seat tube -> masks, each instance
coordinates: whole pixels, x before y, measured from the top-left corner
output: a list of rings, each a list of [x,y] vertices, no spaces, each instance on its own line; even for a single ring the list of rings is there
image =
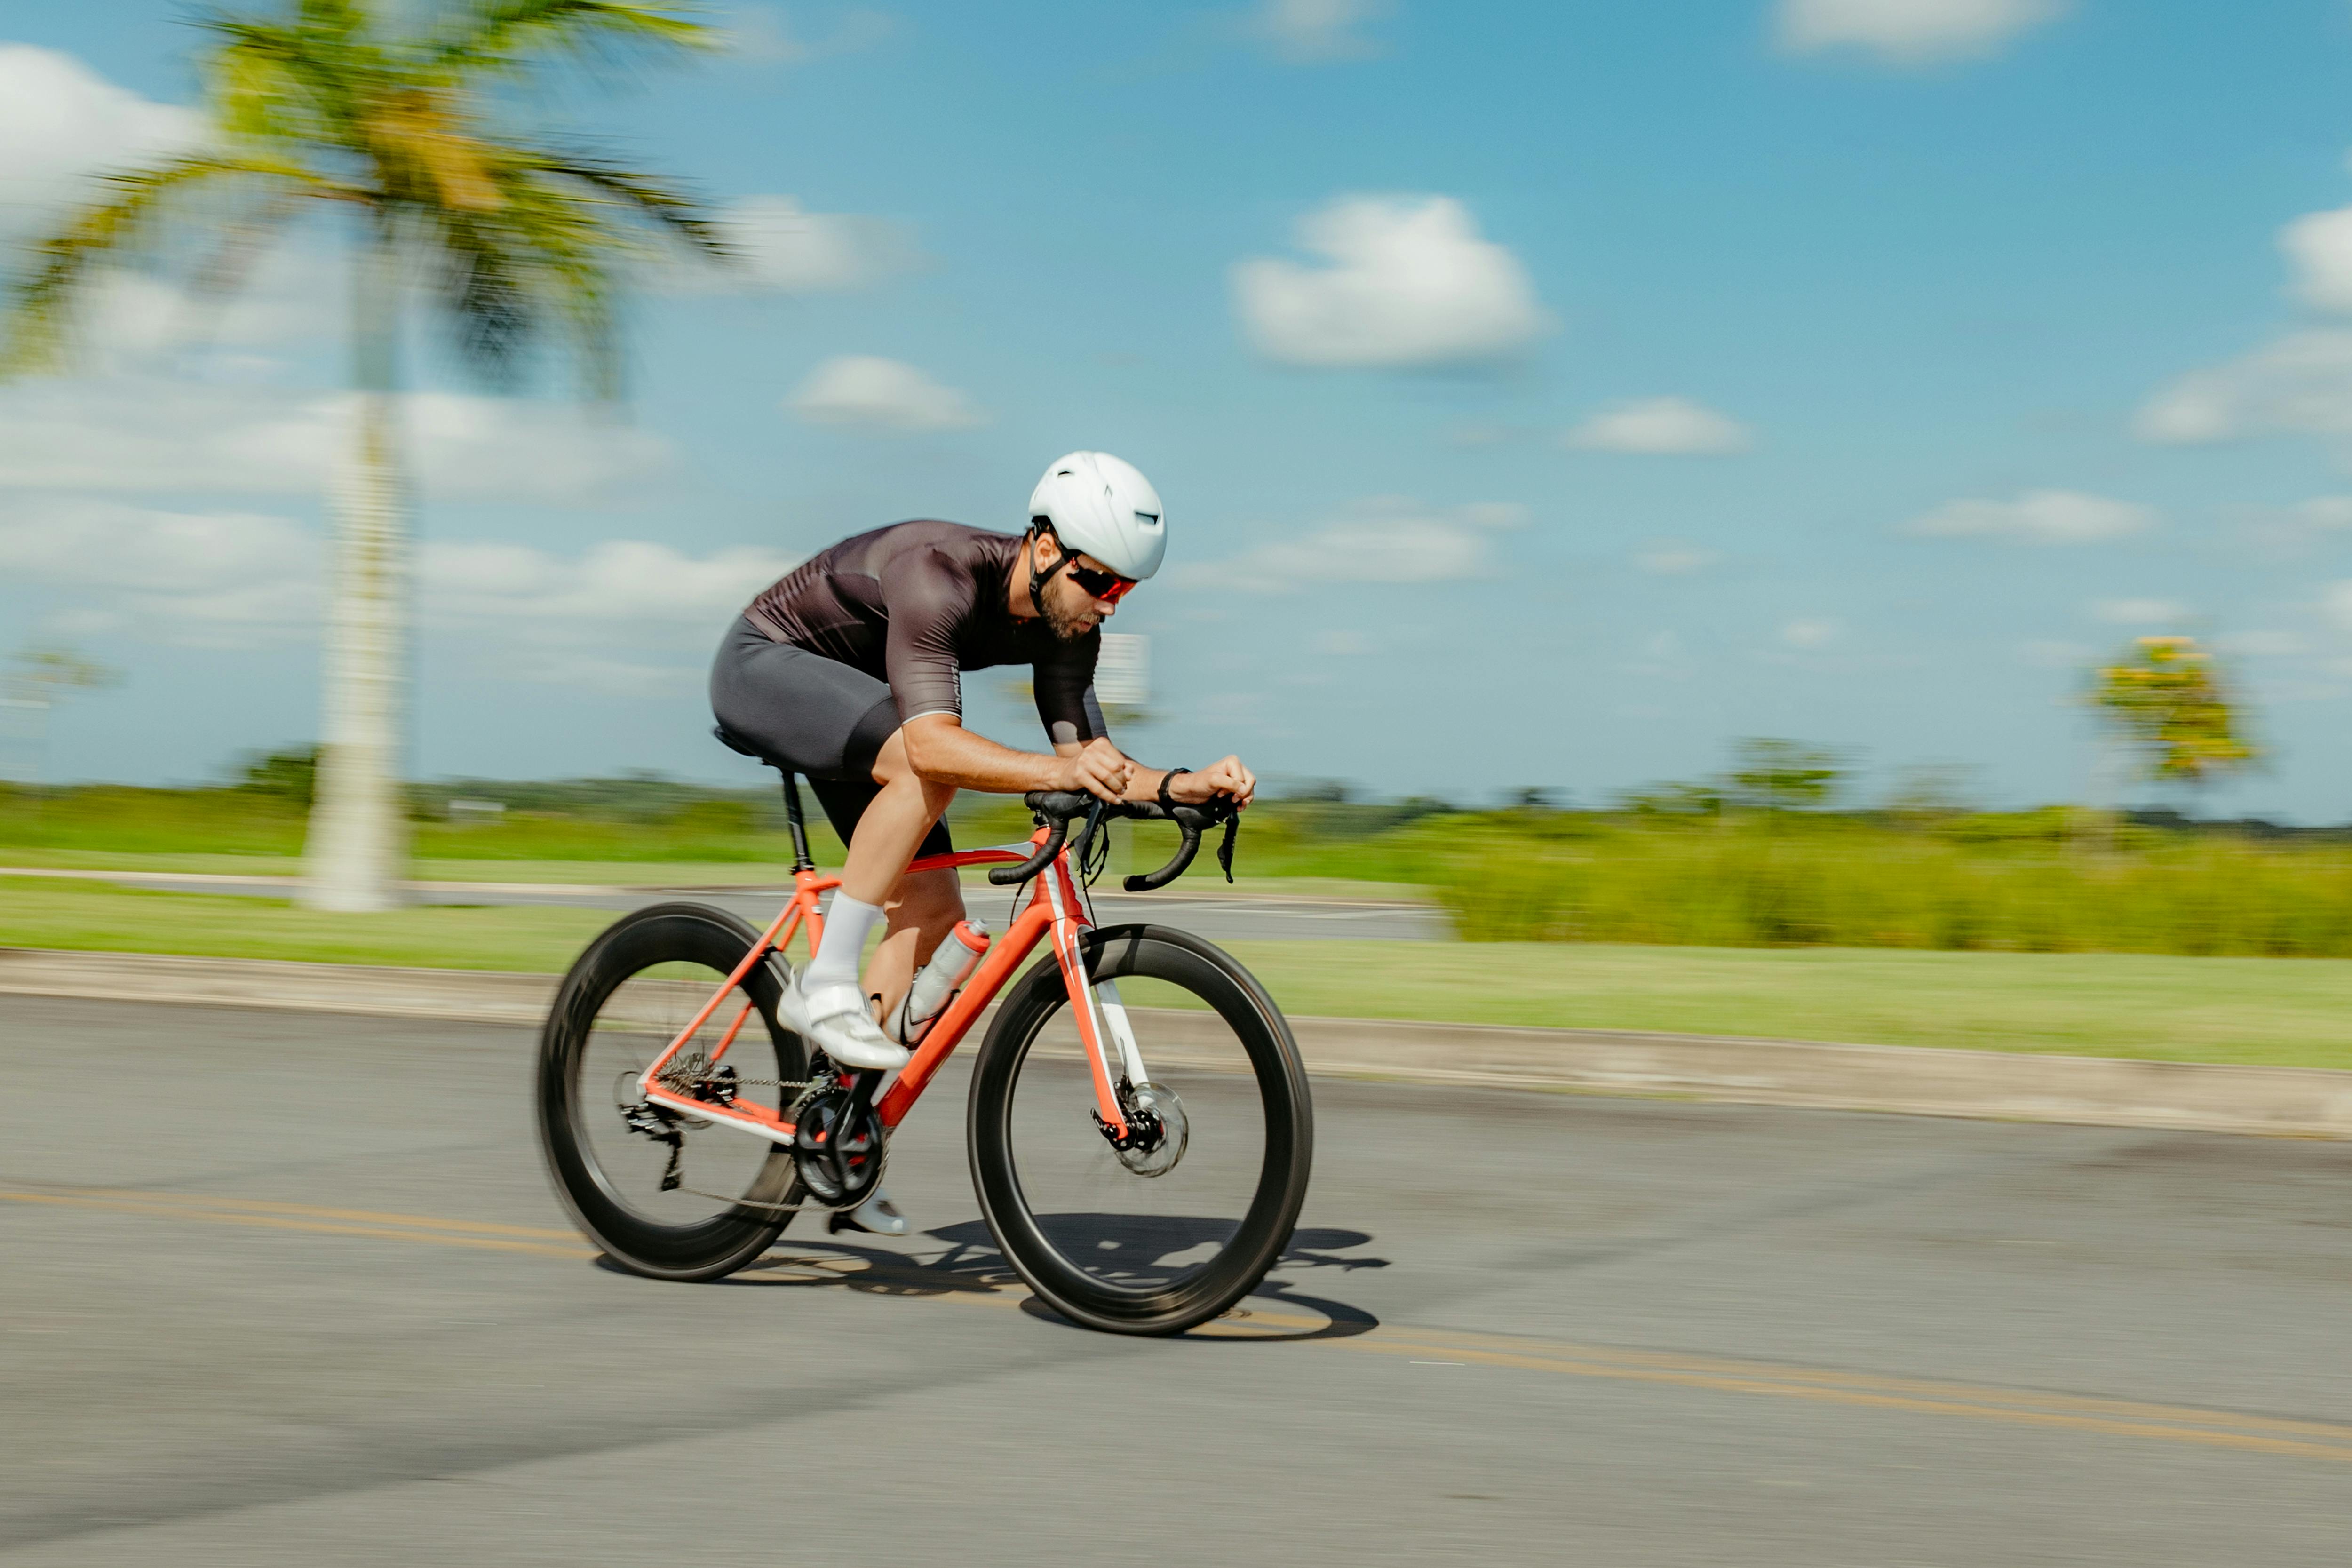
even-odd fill
[[[795,773],[785,769],[782,773],[782,790],[787,810],[789,832],[794,853],[793,870],[796,872],[814,869],[808,846],[802,803]]]

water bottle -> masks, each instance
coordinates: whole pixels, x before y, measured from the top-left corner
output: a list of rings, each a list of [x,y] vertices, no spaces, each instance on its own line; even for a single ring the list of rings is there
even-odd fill
[[[890,1016],[888,1032],[902,1044],[911,1047],[919,1044],[972,973],[992,940],[985,927],[969,921],[960,921],[939,946],[932,958],[915,977],[903,1003]]]

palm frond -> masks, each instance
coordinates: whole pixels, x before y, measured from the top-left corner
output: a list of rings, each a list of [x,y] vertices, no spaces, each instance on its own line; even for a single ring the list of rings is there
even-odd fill
[[[471,17],[443,34],[427,51],[426,61],[432,68],[453,71],[478,69],[510,74],[522,69],[531,55],[549,53],[590,55],[623,47],[713,48],[720,43],[717,30],[692,17],[689,5],[641,3],[637,0],[477,0]]]
[[[147,169],[103,176],[116,195],[79,210],[61,230],[30,247],[35,264],[13,289],[5,342],[0,342],[0,376],[51,367],[63,359],[72,309],[94,266],[105,258],[127,252],[144,240],[169,201],[211,182],[239,178],[269,180],[297,186],[306,195],[327,195],[338,194],[301,165],[288,160],[197,153]]]
[[[372,18],[368,5],[352,0],[299,0],[296,11],[298,26],[305,32],[327,40],[339,41],[355,38],[368,31]]]
[[[578,151],[558,152],[527,151],[518,158],[519,165],[541,175],[577,182],[628,208],[629,215],[712,258],[724,261],[736,259],[736,251],[698,198],[681,189],[623,167],[606,158]]]
[[[511,379],[525,355],[549,327],[563,325],[595,395],[616,394],[616,267],[638,247],[625,223],[616,222],[612,204],[579,184],[549,178],[530,162],[513,158],[495,171],[502,201],[491,213],[445,212],[436,215],[435,234],[441,252],[440,293],[456,329],[459,349],[479,368],[499,379]]]
[[[288,29],[234,17],[219,17],[203,24],[223,42],[202,61],[207,101],[218,127],[232,139],[258,142],[299,142],[315,137],[337,118],[347,118],[348,102],[331,88],[331,73],[321,71],[307,40]]]

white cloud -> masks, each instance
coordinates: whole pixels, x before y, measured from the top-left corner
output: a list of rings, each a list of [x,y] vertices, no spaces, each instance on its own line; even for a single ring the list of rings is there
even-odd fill
[[[795,30],[783,8],[776,5],[757,4],[739,6],[730,15],[724,31],[730,53],[740,59],[758,65],[802,65],[822,58],[861,51],[887,41],[902,30],[898,19],[886,13],[859,9],[844,14],[831,33],[821,38],[804,37]]]
[[[2308,434],[2352,448],[2352,330],[2312,329],[2290,332],[2236,360],[2180,377],[2142,406],[2134,427],[2142,439],[2167,444],[2201,444],[2273,434]]]
[[[2154,598],[2121,598],[2096,601],[2091,608],[2095,619],[2110,624],[2130,626],[2177,625],[2189,614],[2186,607],[2170,601]]]
[[[1237,263],[1231,271],[1235,307],[1244,331],[1261,353],[1282,363],[1325,368],[1410,368],[1492,362],[1523,349],[1552,328],[1523,266],[1509,250],[1482,237],[1467,209],[1452,198],[1350,196],[1337,200],[1302,219],[1297,231],[1299,247],[1328,258],[1328,267],[1263,257]]]
[[[1194,564],[1178,571],[1178,584],[1278,594],[1319,582],[1409,584],[1484,577],[1494,574],[1492,534],[1524,523],[1527,510],[1513,503],[1478,503],[1451,508],[1432,508],[1407,497],[1373,497],[1354,504],[1339,518],[1301,538],[1269,542],[1223,563]]]
[[[1752,432],[1741,423],[1686,398],[1666,396],[1622,403],[1601,412],[1563,435],[1561,444],[1571,448],[1642,455],[1725,455],[1747,451],[1752,444]]]
[[[697,648],[709,643],[754,595],[797,564],[797,558],[753,546],[731,547],[698,559],[660,542],[607,540],[589,546],[579,557],[558,556],[528,545],[486,542],[430,542],[420,553],[419,578],[428,616],[447,624],[504,628],[538,646],[593,647],[605,651],[682,639]]]
[[[352,394],[298,395],[264,388],[125,377],[101,381],[24,383],[0,390],[0,488],[236,494],[318,493],[326,486],[348,449],[357,405]],[[666,438],[566,404],[425,392],[402,399],[412,469],[426,497],[576,503],[607,499],[617,489],[667,469],[675,453]]]
[[[1798,619],[1785,624],[1780,634],[1782,641],[1794,647],[1809,649],[1825,646],[1839,636],[1841,628],[1835,622],[1819,619]]]
[[[761,194],[732,201],[719,216],[719,226],[739,258],[731,267],[688,259],[664,271],[662,282],[677,292],[771,291],[793,294],[853,290],[912,269],[920,260],[910,228],[900,223],[870,216],[808,213],[791,195]]]
[[[1664,541],[1636,553],[1633,560],[1640,570],[1659,574],[1684,574],[1705,570],[1718,563],[1720,558],[1716,552],[1680,541]]]
[[[723,627],[754,594],[798,563],[794,557],[756,547],[733,547],[697,558],[661,542],[606,540],[569,557],[511,542],[427,541],[417,554],[422,618],[435,636],[457,635],[496,649],[500,672],[625,692],[675,686],[680,674],[693,676]],[[180,512],[93,497],[21,497],[0,516],[0,579],[42,587],[58,619],[70,619],[86,636],[121,632],[179,646],[248,647],[313,637],[321,611],[323,542],[317,531],[286,518],[251,512]]]
[[[2340,581],[2327,586],[2323,593],[2322,606],[2329,617],[2339,626],[2347,630],[2352,630],[2352,581]]]
[[[48,589],[58,613],[70,616],[86,636],[127,629],[181,646],[252,647],[310,632],[319,614],[319,543],[313,531],[287,518],[244,512],[187,512],[158,510],[90,497],[21,497],[0,514],[0,578]]]
[[[340,341],[345,321],[344,269],[322,252],[290,247],[271,247],[254,257],[245,273],[220,289],[199,292],[175,279],[114,266],[95,269],[76,311],[71,349],[74,374],[83,376],[152,374],[169,366],[183,350],[268,350],[289,344]]]
[[[0,234],[22,236],[47,226],[70,205],[95,193],[89,177],[96,173],[184,151],[199,141],[204,121],[190,110],[157,103],[106,81],[71,55],[27,45],[0,43],[0,169],[5,169],[5,200],[0,200]]]
[[[1954,500],[1903,525],[1902,531],[1919,536],[1990,538],[2041,544],[2087,544],[2116,539],[2146,529],[2157,521],[2157,514],[2146,506],[2085,493],[2058,490],[2035,490],[2008,501],[1974,499]]]
[[[2305,215],[2284,226],[2277,238],[2294,275],[2294,292],[2305,303],[2326,311],[2352,311],[2352,207]]]
[[[1244,23],[1245,31],[1276,57],[1297,63],[1318,63],[1366,58],[1384,52],[1383,47],[1359,31],[1367,23],[1381,19],[1393,11],[1392,0],[1262,0]]]
[[[940,384],[914,366],[877,355],[838,356],[819,365],[791,395],[785,406],[813,423],[900,432],[932,431],[972,427],[986,423],[986,416],[963,392]]]
[[[2312,531],[2327,531],[2352,528],[2352,496],[2335,495],[2311,498],[2286,510],[2286,515],[2294,523]]]
[[[2222,653],[2245,658],[2269,658],[2290,657],[2305,652],[2304,640],[2292,632],[2276,629],[2257,629],[2223,634],[2215,640],[2215,645]]]
[[[2018,36],[2064,15],[2070,0],[1780,0],[1776,15],[1776,33],[1782,47],[1798,54],[1852,48],[1866,53],[1891,66],[1914,67],[1990,56]]]

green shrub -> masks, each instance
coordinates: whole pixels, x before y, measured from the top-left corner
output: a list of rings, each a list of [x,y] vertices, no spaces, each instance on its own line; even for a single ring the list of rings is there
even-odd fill
[[[2352,853],[2332,845],[2275,845],[2218,836],[2132,832],[2114,852],[2027,833],[2006,837],[1909,832],[1847,820],[1780,817],[1692,827],[1622,823],[1574,845],[1487,827],[1446,856],[1435,891],[1464,938],[1475,941],[1537,940],[1749,946],[1821,945],[2040,952],[2109,952],[2352,957]]]

